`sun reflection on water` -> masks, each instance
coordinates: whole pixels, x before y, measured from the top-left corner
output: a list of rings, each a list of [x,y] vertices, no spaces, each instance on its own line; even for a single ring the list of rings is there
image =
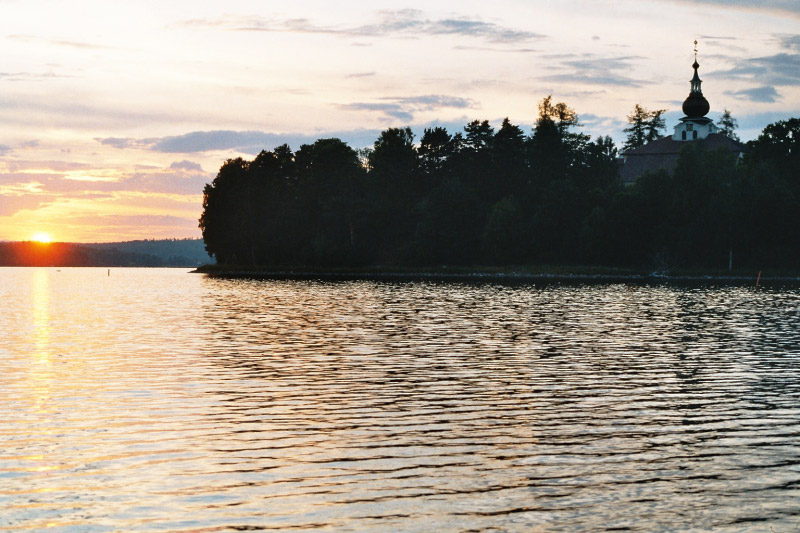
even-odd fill
[[[53,368],[51,348],[50,286],[50,274],[47,268],[38,268],[32,275],[32,310],[34,331],[33,332],[34,350],[32,354],[33,361],[30,367],[32,389],[34,398],[34,403],[36,411],[46,411],[53,379]]]

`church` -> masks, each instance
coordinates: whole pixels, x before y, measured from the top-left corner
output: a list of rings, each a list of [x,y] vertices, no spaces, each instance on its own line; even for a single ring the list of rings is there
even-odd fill
[[[626,185],[631,185],[642,173],[662,169],[672,174],[676,166],[681,149],[689,142],[703,142],[709,151],[721,148],[729,150],[740,158],[747,150],[747,146],[719,132],[717,127],[710,118],[706,117],[710,109],[709,103],[702,93],[701,82],[698,72],[699,66],[695,49],[694,75],[691,81],[691,89],[689,95],[683,103],[682,108],[684,115],[676,126],[672,134],[622,153],[621,181]]]

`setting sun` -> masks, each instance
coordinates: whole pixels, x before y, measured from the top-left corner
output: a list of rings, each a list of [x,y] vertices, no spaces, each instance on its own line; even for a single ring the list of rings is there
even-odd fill
[[[37,232],[33,234],[32,239],[33,241],[43,243],[48,243],[52,242],[52,238],[50,234],[42,232]]]

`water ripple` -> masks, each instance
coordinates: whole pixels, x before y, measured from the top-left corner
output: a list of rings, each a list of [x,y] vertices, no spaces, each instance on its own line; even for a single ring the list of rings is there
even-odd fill
[[[520,286],[417,283],[248,281],[207,278],[175,270],[95,269],[4,269],[0,274],[0,296],[7,305],[0,319],[0,445],[0,528],[11,531],[232,531],[253,530],[420,531],[651,530],[796,531],[800,524],[800,292],[794,288],[635,286],[624,285]]]

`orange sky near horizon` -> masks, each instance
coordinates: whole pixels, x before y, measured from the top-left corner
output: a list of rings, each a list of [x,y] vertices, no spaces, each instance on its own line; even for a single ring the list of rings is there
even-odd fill
[[[570,0],[558,3],[523,0],[449,3],[346,0],[336,5],[316,0],[278,7],[253,0],[232,0],[223,6],[184,1],[106,2],[87,0],[66,3],[0,0],[1,39],[4,62],[0,75],[0,240],[31,240],[37,232],[62,242],[102,242],[137,239],[197,237],[203,189],[226,159],[240,156],[250,159],[258,152],[287,142],[293,149],[321,137],[338,136],[355,147],[369,146],[384,128],[409,125],[419,135],[426,126],[445,125],[453,134],[473,119],[487,119],[497,126],[506,116],[530,132],[540,99],[549,94],[577,109],[584,133],[612,136],[619,145],[624,138],[625,117],[637,102],[651,109],[665,108],[669,131],[681,115],[680,104],[688,93],[694,39],[700,41],[700,73],[714,119],[727,107],[739,121],[742,139],[753,139],[766,124],[800,114],[800,4],[784,0],[768,0],[755,6],[743,0]]]

